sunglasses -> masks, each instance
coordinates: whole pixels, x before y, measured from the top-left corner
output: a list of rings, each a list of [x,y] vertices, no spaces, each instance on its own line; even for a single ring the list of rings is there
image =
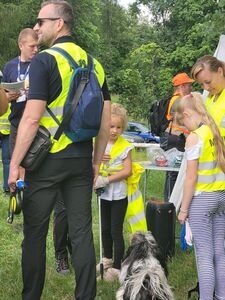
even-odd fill
[[[37,18],[37,23],[39,27],[41,27],[45,21],[46,20],[53,21],[61,19],[60,17],[53,18],[49,18],[45,17],[47,18]]]

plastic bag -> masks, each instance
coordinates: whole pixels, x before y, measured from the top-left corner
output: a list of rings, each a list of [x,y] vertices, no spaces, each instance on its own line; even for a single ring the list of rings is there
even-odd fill
[[[165,151],[164,154],[168,162],[168,165],[174,167],[180,167],[180,165],[181,165],[184,154],[183,152],[179,151],[175,148],[172,148],[172,149]]]
[[[167,166],[168,164],[168,162],[165,153],[161,148],[157,147],[149,147],[151,148],[147,148],[147,154],[148,158],[153,165],[163,166]]]

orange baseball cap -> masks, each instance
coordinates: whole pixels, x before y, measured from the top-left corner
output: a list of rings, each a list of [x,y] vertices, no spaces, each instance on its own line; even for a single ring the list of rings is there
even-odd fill
[[[174,87],[184,84],[188,83],[192,83],[195,81],[189,77],[186,73],[180,73],[178,74],[177,75],[173,77],[172,82]]]

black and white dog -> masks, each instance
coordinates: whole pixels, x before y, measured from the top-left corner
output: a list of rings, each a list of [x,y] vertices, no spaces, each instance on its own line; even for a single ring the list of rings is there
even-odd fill
[[[117,292],[116,297],[117,300],[174,300],[174,296],[168,283],[165,273],[167,274],[166,263],[160,258],[160,254],[158,246],[154,238],[150,232],[143,233],[141,232],[136,232],[131,239],[131,244],[128,249],[121,268],[120,280],[121,286]]]

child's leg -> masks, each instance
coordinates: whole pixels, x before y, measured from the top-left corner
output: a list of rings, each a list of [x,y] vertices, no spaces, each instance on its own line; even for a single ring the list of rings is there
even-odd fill
[[[111,220],[111,232],[113,240],[114,246],[114,259],[113,268],[120,269],[121,267],[121,262],[123,258],[125,248],[123,234],[123,224],[126,212],[127,206],[127,198],[124,198],[126,199],[112,201]]]
[[[212,216],[210,212],[217,208],[216,193],[213,193],[201,193],[200,195],[193,197],[190,208],[189,213],[189,219],[190,225],[193,235],[195,247],[197,267],[198,271],[198,275],[200,288],[200,300],[206,300],[213,299],[213,296],[215,284],[214,255],[213,237],[212,228]]]
[[[217,299],[225,300],[225,285],[224,287],[225,279],[225,251],[224,247],[225,235],[225,213],[224,215],[225,207],[225,192],[221,192],[220,200],[218,208],[221,210],[216,214],[215,215],[213,219],[213,232],[214,250],[214,254],[215,276],[215,280],[216,278],[215,287],[215,295],[217,296],[216,300]]]
[[[113,242],[111,234],[111,209],[112,201],[109,201],[101,199],[101,212],[102,230],[102,241],[104,252],[104,257],[108,258],[112,258],[112,246]]]

